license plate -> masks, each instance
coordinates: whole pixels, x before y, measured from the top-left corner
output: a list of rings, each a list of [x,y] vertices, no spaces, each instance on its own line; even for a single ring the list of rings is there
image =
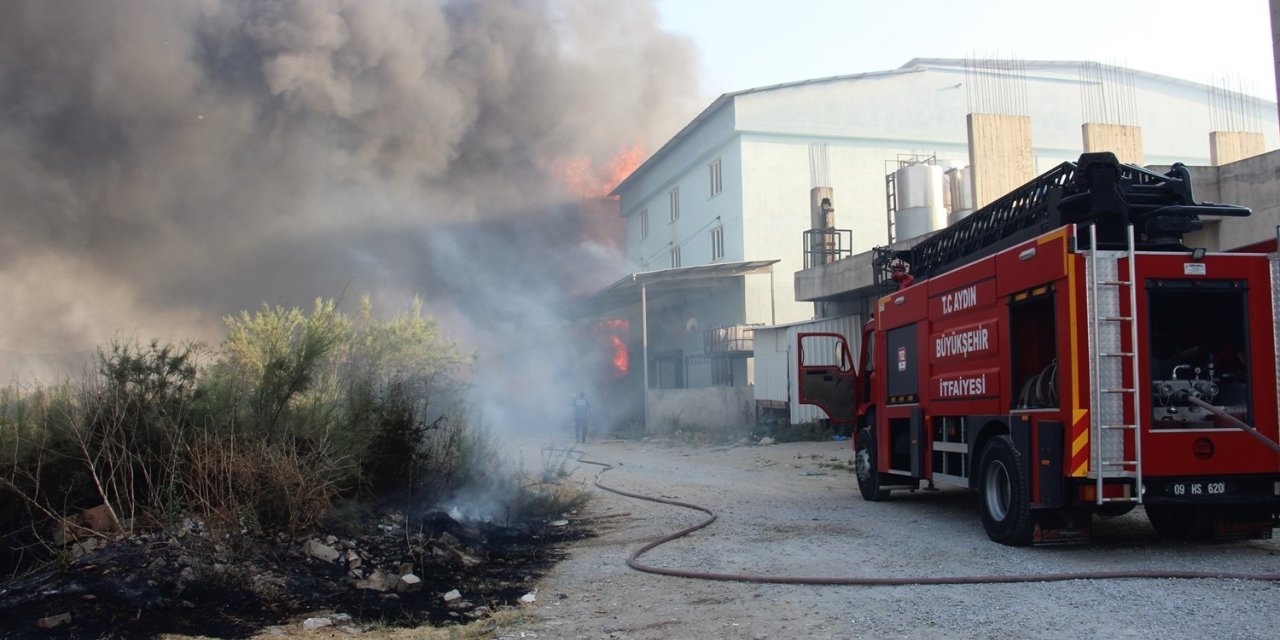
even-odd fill
[[[1166,493],[1171,496],[1180,497],[1191,497],[1228,495],[1230,491],[1229,485],[1222,481],[1208,481],[1204,482],[1187,482],[1171,483],[1166,486]]]

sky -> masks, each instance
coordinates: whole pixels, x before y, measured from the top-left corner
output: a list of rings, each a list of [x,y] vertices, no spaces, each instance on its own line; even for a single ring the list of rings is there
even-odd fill
[[[786,82],[897,68],[913,58],[1012,57],[1023,60],[1082,60],[1118,65],[1232,89],[1276,100],[1268,0],[1072,0],[1064,3],[1039,0],[914,0],[910,2],[817,0],[659,0],[663,27],[691,38],[700,52],[703,98],[709,100],[722,93]]]

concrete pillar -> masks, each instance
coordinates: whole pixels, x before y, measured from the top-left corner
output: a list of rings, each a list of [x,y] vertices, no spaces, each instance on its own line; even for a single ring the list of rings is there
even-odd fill
[[[1231,163],[1265,153],[1265,141],[1262,133],[1258,132],[1234,131],[1211,131],[1210,136],[1210,153],[1212,166],[1219,166]]]
[[[1032,151],[1031,121],[1029,116],[971,113],[967,117],[970,168],[972,172],[974,203],[979,209],[1035,177],[1034,159]]]
[[[1083,123],[1082,128],[1083,148],[1085,152],[1098,152],[1109,151],[1115,154],[1120,162],[1128,164],[1145,165],[1142,141],[1141,128],[1136,126],[1098,123]]]

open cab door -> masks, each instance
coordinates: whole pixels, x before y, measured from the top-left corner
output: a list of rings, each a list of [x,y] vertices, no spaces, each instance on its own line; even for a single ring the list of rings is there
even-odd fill
[[[798,356],[797,367],[799,384],[798,391],[798,401],[803,404],[812,404],[824,409],[832,424],[851,424],[855,421],[857,404],[856,396],[858,376],[846,337],[835,333],[801,333],[797,335]]]

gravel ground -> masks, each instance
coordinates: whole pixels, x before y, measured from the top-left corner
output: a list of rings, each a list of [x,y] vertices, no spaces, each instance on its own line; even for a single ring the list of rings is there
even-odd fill
[[[569,545],[569,556],[538,584],[537,621],[503,634],[513,638],[1100,638],[1274,638],[1280,635],[1279,584],[1238,580],[1106,580],[994,585],[855,587],[772,585],[699,581],[646,574],[627,568],[624,558],[639,545],[702,520],[702,513],[635,500],[594,489],[588,515],[599,517],[601,536]],[[602,481],[617,488],[695,503],[716,511],[721,518],[712,526],[650,552],[642,561],[658,566],[707,571],[824,577],[1019,574],[1133,569],[1280,572],[1280,540],[1188,544],[1159,538],[1151,531],[1141,510],[1095,524],[1092,544],[1067,547],[1009,548],[988,541],[980,522],[976,497],[962,492],[895,493],[887,503],[865,503],[857,492],[848,442],[799,443],[753,447],[673,448],[654,443],[600,442],[586,445],[586,458],[616,465]],[[587,483],[599,468],[583,465],[573,473]]]

